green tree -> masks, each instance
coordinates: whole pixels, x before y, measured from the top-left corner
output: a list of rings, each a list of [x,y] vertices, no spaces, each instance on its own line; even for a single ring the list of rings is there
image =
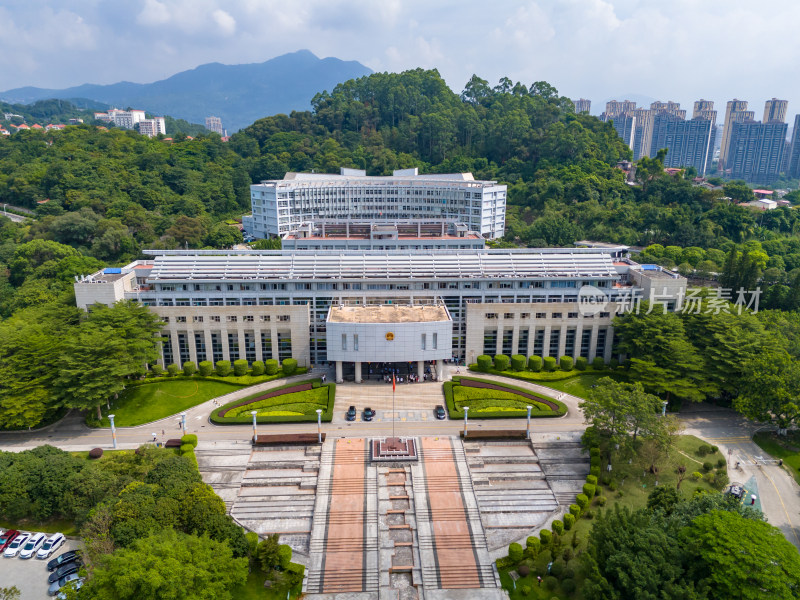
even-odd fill
[[[781,431],[800,421],[800,411],[797,405],[797,399],[800,395],[800,363],[782,349],[775,348],[760,354],[751,355],[743,367],[747,375],[741,378],[739,385],[739,394],[734,400],[734,408],[749,418],[758,421],[774,422]]]
[[[232,598],[231,589],[246,582],[247,574],[247,558],[233,558],[230,548],[225,544],[203,537],[177,533],[167,528],[147,537],[135,540],[130,548],[122,548],[102,557],[81,595],[93,600],[138,600],[142,598],[157,600],[174,600],[178,598],[225,600]]]
[[[10,587],[4,587],[0,588],[0,600],[19,600],[21,596],[21,592],[19,590],[15,585]]]

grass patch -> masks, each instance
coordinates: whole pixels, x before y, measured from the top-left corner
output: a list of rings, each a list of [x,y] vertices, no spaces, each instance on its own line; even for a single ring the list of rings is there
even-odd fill
[[[610,377],[616,380],[626,379],[624,373],[607,369],[596,371],[590,367],[583,371],[578,370],[546,372],[520,371],[499,371],[493,368],[486,371],[478,371],[473,364],[469,369],[476,373],[486,373],[520,380],[545,386],[581,398],[588,398],[592,387],[603,377]]]
[[[493,381],[476,378],[455,376],[452,380],[443,384],[443,390],[450,419],[463,418],[463,406],[469,406],[469,414],[475,418],[502,418],[527,417],[527,405],[532,406],[531,417],[556,417],[566,414],[567,410],[564,404],[554,399],[545,397],[525,389]],[[489,385],[493,387],[474,387],[469,384]]]
[[[317,420],[316,409],[322,409],[322,421],[329,422],[332,418],[335,395],[335,383],[322,384],[319,378],[283,385],[227,404],[213,411],[210,420],[217,425],[252,423],[251,410],[258,410],[256,418],[258,423],[313,422]],[[308,388],[298,390],[298,386]]]
[[[510,391],[503,391],[492,389],[467,387],[462,385],[453,385],[453,399],[456,407],[463,411],[463,405],[470,406],[471,411],[482,412],[490,412],[494,410],[507,411],[526,411],[529,404],[533,407],[532,412],[539,411],[551,412],[550,408],[544,404],[532,400]]]
[[[796,433],[785,436],[779,436],[772,432],[758,432],[753,437],[753,441],[763,450],[775,458],[783,460],[784,464],[798,483],[800,483],[800,436]]]
[[[62,533],[67,536],[77,536],[79,531],[74,522],[66,519],[54,519],[41,522],[27,520],[23,520],[15,523],[10,521],[0,520],[0,528],[5,529],[14,529],[24,531],[42,532],[47,534]]]
[[[267,576],[261,569],[254,568],[249,572],[246,584],[232,588],[230,592],[233,600],[287,600],[287,592],[289,592],[288,598],[293,599],[298,598],[301,593],[300,589],[287,590],[286,586],[273,589],[263,587]]]

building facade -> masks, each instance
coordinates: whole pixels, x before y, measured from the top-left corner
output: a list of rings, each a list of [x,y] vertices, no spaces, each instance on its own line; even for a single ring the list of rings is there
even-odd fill
[[[354,352],[352,336],[343,343],[341,335],[359,334],[359,344],[383,332],[362,327],[373,323],[415,323],[406,327],[420,344],[419,352],[402,360],[430,360],[427,350],[472,363],[482,353],[611,358],[614,314],[618,308],[645,299],[671,310],[680,308],[687,279],[656,266],[639,265],[623,257],[613,248],[407,252],[152,251],[153,260],[133,263],[123,268],[100,271],[75,283],[76,305],[85,309],[98,302],[108,304],[127,299],[142,303],[164,319],[162,364],[209,360],[254,360],[296,358],[301,365],[347,360],[342,351]],[[413,318],[395,321],[366,316],[349,320],[335,317],[336,311],[356,309],[383,310],[377,307],[438,307],[447,318]],[[437,340],[416,336],[437,333]],[[593,300],[586,309],[587,292]]]
[[[365,171],[343,168],[340,174],[287,173],[283,180],[264,181],[251,187],[252,214],[243,219],[243,226],[247,232],[258,237],[283,236],[306,222],[322,219],[380,221],[403,219],[441,219],[460,221],[487,239],[499,238],[504,234],[507,187],[494,181],[477,181],[468,173],[419,175],[417,169],[397,170],[390,176],[366,176]]]
[[[205,118],[205,125],[206,129],[217,133],[221,136],[224,136],[224,132],[221,119],[215,116],[210,116]]]
[[[166,133],[165,121],[164,117],[155,117],[151,119],[144,119],[139,122],[139,130],[140,134],[150,137],[154,137],[160,134],[165,135]]]
[[[587,113],[591,113],[591,100],[582,98],[576,100],[572,100],[574,105],[576,114]]]
[[[749,120],[753,120],[755,115],[753,111],[748,111],[748,102],[735,99],[727,102],[726,108],[725,119],[723,126],[718,165],[719,171],[724,171],[727,166],[727,162],[730,144],[731,135],[734,123]]]
[[[784,156],[784,147],[786,143],[787,124],[775,121],[763,123],[750,120],[742,122],[733,122],[730,137],[729,148],[725,168],[726,174],[735,179],[743,179],[750,183],[765,184],[771,184],[779,177]]]
[[[789,101],[773,98],[765,102],[765,107],[762,122],[765,123],[772,121],[784,122],[786,117],[786,113]]]

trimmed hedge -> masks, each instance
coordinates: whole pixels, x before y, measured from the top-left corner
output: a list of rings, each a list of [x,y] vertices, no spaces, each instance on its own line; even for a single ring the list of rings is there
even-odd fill
[[[443,391],[448,412],[451,419],[463,419],[464,413],[460,408],[456,407],[453,394],[453,386],[459,385],[461,381],[472,381],[481,382],[497,386],[510,393],[522,393],[534,396],[533,401],[537,401],[555,404],[559,410],[546,412],[540,411],[532,411],[532,417],[539,418],[549,418],[563,416],[567,411],[566,405],[554,399],[545,397],[520,387],[512,386],[492,381],[484,380],[477,378],[454,376],[451,381],[444,382]],[[527,417],[527,409],[518,410],[470,412],[470,419],[481,419],[504,418]]]
[[[510,543],[508,550],[508,556],[510,560],[514,563],[519,563],[523,558],[523,550],[522,546],[518,543]]]
[[[168,365],[167,370],[169,376],[173,377],[177,375],[181,370],[181,369],[178,365],[173,363],[173,364]]]
[[[581,493],[576,496],[576,504],[580,507],[581,513],[586,509],[589,503],[589,498],[585,494]]]
[[[586,477],[586,482],[589,484],[596,486],[598,481],[597,477],[591,474]]]
[[[151,373],[155,376],[159,376],[163,374],[164,370],[162,366],[158,364],[154,364],[150,366],[150,368]]]
[[[273,375],[277,373],[279,369],[279,362],[275,359],[268,359],[264,361],[265,367],[265,371],[267,375]]]
[[[575,367],[577,370],[584,371],[587,369],[588,365],[588,360],[584,357],[581,356],[576,359],[575,363]]]
[[[572,513],[568,513],[563,516],[564,530],[570,530],[574,524],[576,520],[576,516]]]
[[[516,354],[511,356],[511,366],[512,370],[517,371],[522,371],[525,369],[527,360],[525,356],[520,354]]]
[[[499,354],[494,357],[494,368],[501,371],[505,371],[509,369],[510,360],[507,355]]]
[[[195,447],[191,444],[189,443],[185,443],[181,445],[179,450],[182,455],[187,453],[189,452],[193,452],[194,448]]]
[[[606,366],[604,360],[602,356],[597,356],[593,359],[592,364],[592,368],[599,371],[604,370]]]
[[[492,360],[491,356],[485,355],[481,355],[477,357],[477,368],[482,371],[486,371],[492,367]]]
[[[532,356],[528,358],[528,367],[531,371],[536,372],[541,371],[542,367],[542,358],[539,356]]]
[[[552,529],[555,534],[562,535],[564,530],[564,525],[562,521],[557,519],[553,521],[551,525]]]
[[[231,365],[230,361],[225,360],[221,360],[216,362],[215,373],[219,376],[224,377],[230,374],[231,370]]]
[[[596,485],[589,483],[585,483],[582,488],[583,492],[590,501],[593,498],[596,492]]]
[[[200,376],[207,377],[212,375],[214,371],[214,366],[212,362],[208,361],[203,361],[198,364],[198,371]]]
[[[541,542],[539,538],[535,536],[529,536],[526,540],[526,549],[529,555],[534,559],[538,554],[541,548]]]
[[[292,375],[297,371],[298,363],[296,359],[291,358],[287,358],[282,361],[282,369],[285,376],[288,377]]]
[[[198,443],[198,438],[196,434],[186,434],[180,438],[182,444],[190,444],[195,449]]]
[[[546,529],[540,530],[540,538],[542,547],[549,547],[552,542],[552,532]]]
[[[248,364],[247,360],[243,359],[239,359],[233,362],[233,372],[235,376],[242,376],[246,374],[248,370]]]
[[[266,391],[255,394],[246,398],[230,402],[213,411],[209,417],[212,422],[219,425],[240,424],[244,423],[248,424],[252,423],[252,416],[247,414],[234,417],[220,416],[235,407],[239,407],[249,402],[256,402],[267,393],[289,388],[305,385],[313,386],[314,382],[322,382],[318,378],[279,386]],[[317,422],[317,414],[314,412],[310,414],[293,415],[256,416],[257,423],[280,423],[303,422]],[[320,384],[320,388],[327,388],[328,392],[327,409],[323,410],[321,417],[323,422],[330,422],[332,418],[335,398],[335,383]]]
[[[570,371],[573,369],[574,361],[571,356],[561,356],[559,363],[560,369],[563,371]]]
[[[555,371],[557,366],[557,362],[555,357],[548,356],[543,359],[544,372],[551,372]]]
[[[570,514],[577,518],[578,517],[580,516],[582,510],[581,507],[577,504],[570,504],[569,508]]]
[[[192,376],[197,371],[197,367],[194,362],[188,361],[183,363],[183,374],[187,376]]]
[[[265,366],[263,361],[254,361],[251,367],[253,376],[259,376],[264,375],[265,371]]]

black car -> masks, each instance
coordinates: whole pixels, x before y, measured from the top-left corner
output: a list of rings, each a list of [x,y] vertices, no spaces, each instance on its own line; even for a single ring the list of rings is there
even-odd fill
[[[47,563],[47,567],[48,571],[53,571],[65,563],[76,560],[79,556],[78,552],[74,550],[68,551],[51,560]]]
[[[446,417],[446,413],[442,405],[437,405],[434,410],[435,414],[435,417],[440,420],[444,420]]]
[[[76,573],[83,567],[82,562],[76,558],[75,560],[63,564],[56,570],[49,575],[48,579],[48,583],[53,583],[71,574]]]
[[[350,406],[346,413],[346,420],[349,421],[354,421],[356,420],[357,412],[355,406]]]
[[[364,409],[363,414],[363,419],[366,421],[372,421],[376,414],[374,410],[368,407]]]

